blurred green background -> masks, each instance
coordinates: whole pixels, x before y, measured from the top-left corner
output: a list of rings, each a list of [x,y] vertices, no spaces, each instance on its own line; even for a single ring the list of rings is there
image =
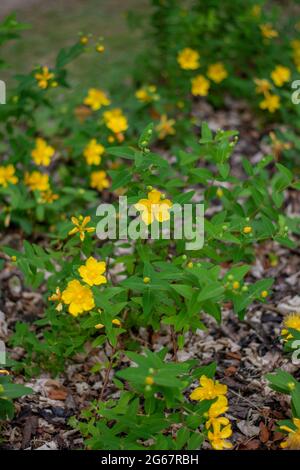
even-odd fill
[[[73,85],[80,87],[94,86],[105,88],[115,89],[129,82],[132,68],[136,57],[142,47],[141,34],[128,28],[127,12],[132,11],[146,15],[149,10],[149,0],[0,0],[0,13],[1,21],[7,15],[15,12],[18,21],[30,24],[31,28],[22,33],[22,41],[14,41],[2,48],[1,55],[10,65],[10,70],[1,70],[1,78],[7,81],[8,85],[12,82],[13,76],[19,73],[26,73],[37,65],[53,65],[56,55],[61,48],[73,44],[77,40],[79,32],[93,35],[92,45],[100,37],[104,38],[105,51],[103,54],[87,53],[70,65],[70,69]]]

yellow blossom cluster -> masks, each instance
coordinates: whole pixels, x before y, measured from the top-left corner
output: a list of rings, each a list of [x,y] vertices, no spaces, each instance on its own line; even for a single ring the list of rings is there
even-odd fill
[[[280,108],[280,97],[271,91],[273,87],[271,82],[267,79],[263,78],[261,79],[255,78],[254,81],[256,88],[255,90],[257,94],[263,94],[264,98],[259,105],[262,110],[266,110],[273,114],[276,111]],[[282,65],[277,65],[271,73],[271,78],[275,86],[280,88],[286,83],[288,83],[291,77],[291,73],[290,69]]]
[[[106,263],[102,261],[98,261],[93,257],[89,257],[84,264],[78,268],[79,275],[85,284],[82,284],[79,280],[75,279],[69,281],[66,288],[62,293],[58,287],[55,293],[48,299],[57,303],[56,310],[61,311],[63,307],[63,304],[68,305],[68,310],[71,315],[75,317],[86,312],[91,310],[95,307],[95,303],[92,291],[90,287],[94,286],[98,286],[107,282],[107,280],[104,274],[106,270]]]
[[[209,400],[216,400],[210,407],[207,413],[206,429],[208,429],[208,438],[213,449],[218,450],[228,449],[232,448],[232,444],[227,439],[232,435],[231,425],[228,418],[222,415],[228,411],[228,401],[226,397],[227,390],[227,386],[220,383],[204,375],[202,375],[199,380],[200,384],[190,395],[190,399],[198,401]]]
[[[195,96],[207,96],[210,86],[210,82],[208,79],[218,84],[228,77],[228,73],[222,62],[217,62],[210,65],[207,70],[207,78],[202,74],[195,76],[191,81],[192,86],[191,93]],[[185,48],[178,53],[177,60],[181,68],[185,70],[196,70],[201,66],[199,61],[200,57],[199,53],[195,50],[190,48]]]

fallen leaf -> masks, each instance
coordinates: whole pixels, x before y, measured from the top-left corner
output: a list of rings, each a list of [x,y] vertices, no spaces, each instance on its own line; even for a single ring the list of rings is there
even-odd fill
[[[67,398],[68,394],[68,393],[67,389],[58,382],[53,380],[49,380],[45,383],[45,387],[47,394],[48,398],[52,399],[53,400],[58,400],[63,401]]]
[[[259,435],[261,442],[265,443],[269,440],[270,434],[270,433],[266,425],[262,422],[261,421],[259,425],[260,431]]]

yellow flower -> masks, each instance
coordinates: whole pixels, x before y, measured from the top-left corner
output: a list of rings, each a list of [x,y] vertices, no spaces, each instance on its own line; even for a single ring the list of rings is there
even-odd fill
[[[212,404],[209,409],[207,415],[208,415],[208,419],[205,426],[208,430],[211,426],[213,426],[215,422],[219,422],[220,424],[225,425],[225,426],[229,424],[229,419],[225,417],[220,417],[220,415],[225,413],[228,409],[228,402],[227,398],[223,395],[220,395],[217,400],[217,401]]]
[[[62,301],[67,305],[69,305],[68,310],[70,314],[76,317],[81,314],[94,308],[95,304],[93,296],[91,289],[87,286],[82,285],[78,280],[73,280],[68,283],[67,287],[62,293]]]
[[[96,285],[101,285],[107,282],[106,276],[102,276],[106,269],[106,262],[98,262],[94,257],[89,257],[84,265],[79,267],[78,271],[80,275],[84,282],[91,286]]]
[[[255,78],[254,81],[256,85],[256,90],[255,90],[257,94],[264,94],[269,91],[270,91],[272,85],[271,84],[268,79],[261,79]]]
[[[151,280],[149,276],[148,278],[147,276],[143,278],[143,282],[146,284],[150,283]]]
[[[45,140],[41,138],[37,138],[35,142],[35,148],[32,150],[31,155],[34,161],[37,165],[41,165],[48,166],[50,163],[55,151],[54,147],[48,146]]]
[[[252,231],[252,227],[250,226],[245,226],[243,229],[243,233],[246,234],[250,234]]]
[[[219,83],[223,81],[228,76],[228,72],[226,70],[224,66],[221,62],[217,62],[219,63],[211,64],[209,67],[207,72],[207,76],[213,81],[216,83]]]
[[[123,132],[127,130],[128,128],[128,123],[126,118],[123,114],[121,109],[119,108],[115,108],[117,109],[110,110],[103,113],[103,117],[106,125],[108,129],[110,129],[113,133],[118,134]]]
[[[270,132],[269,135],[271,139],[272,147],[272,152],[273,152],[276,159],[278,161],[283,151],[291,149],[292,146],[290,142],[283,142],[279,140],[274,132]]]
[[[287,316],[283,322],[284,327],[281,332],[282,336],[283,336],[288,340],[294,337],[289,333],[288,329],[290,329],[290,328],[295,330],[300,331],[300,313],[292,313],[288,315]]]
[[[85,158],[88,165],[99,165],[101,161],[101,155],[104,153],[105,149],[102,144],[97,143],[97,139],[91,139],[87,146],[85,148],[83,152],[83,154]]]
[[[19,177],[15,176],[15,169],[13,165],[11,164],[10,164],[6,166],[0,166],[0,185],[4,187],[7,187],[9,183],[11,184],[15,184],[18,182],[18,178]]]
[[[85,236],[85,232],[90,233],[95,231],[95,227],[86,227],[86,225],[90,222],[91,218],[90,216],[87,216],[83,218],[83,216],[79,216],[79,218],[73,217],[71,219],[72,223],[76,226],[69,232],[69,235],[73,235],[77,233],[81,234],[80,235],[80,240],[84,242]]]
[[[261,101],[259,105],[262,110],[267,110],[271,113],[273,113],[278,109],[280,108],[280,97],[277,95],[266,93],[265,98],[263,101]]]
[[[61,311],[63,307],[62,300],[62,295],[59,287],[57,287],[55,293],[48,297],[48,299],[49,301],[58,302],[58,306],[57,304],[56,309],[58,311]]]
[[[190,48],[184,48],[183,50],[178,53],[177,60],[181,68],[185,70],[194,70],[198,68],[199,68],[200,64],[199,62],[200,56],[198,52]]]
[[[58,195],[54,193],[49,189],[50,190],[41,193],[40,200],[42,203],[46,203],[51,204],[56,200],[60,198],[59,197]]]
[[[32,191],[38,190],[42,192],[44,191],[48,191],[50,189],[49,182],[49,176],[38,171],[34,171],[31,173],[26,173],[25,176],[25,183],[30,189]]]
[[[210,82],[203,75],[199,75],[192,79],[192,94],[195,96],[207,96],[209,88],[210,88]]]
[[[50,72],[48,67],[44,66],[43,68],[42,66],[41,72],[36,73],[35,76],[36,81],[37,79],[38,85],[41,89],[46,89],[49,85],[49,81],[54,78],[54,74]]]
[[[291,76],[291,72],[289,68],[279,65],[272,71],[271,76],[271,77],[276,86],[281,87],[287,82],[289,81]]]
[[[280,443],[282,448],[287,448],[293,450],[300,450],[300,419],[296,418],[293,418],[293,423],[297,429],[293,429],[287,426],[280,426],[280,430],[287,431],[289,434],[287,438],[284,442]]]
[[[140,89],[136,91],[135,95],[137,99],[143,103],[147,103],[151,101],[151,96],[150,96],[145,88],[140,88]]]
[[[229,424],[221,429],[221,424],[219,421],[215,420],[213,424],[213,431],[209,431],[208,434],[208,438],[213,449],[218,450],[228,449],[232,448],[232,444],[227,440],[232,434],[232,432],[231,425]]]
[[[274,29],[270,23],[268,23],[260,25],[260,28],[262,36],[267,39],[270,39],[278,37],[278,32]]]
[[[145,86],[136,91],[135,95],[138,100],[143,103],[148,103],[154,100],[160,99],[159,98],[159,97],[156,93],[156,87],[153,85],[149,85],[151,86]]]
[[[162,194],[160,191],[153,189],[148,194],[148,199],[140,199],[136,205],[135,203],[135,208],[142,213],[141,217],[143,221],[146,225],[150,225],[155,219],[159,222],[163,222],[169,220],[170,216],[169,210],[172,206],[172,202],[167,199],[162,199]]]
[[[166,114],[162,115],[159,123],[156,127],[156,130],[158,134],[158,138],[161,140],[165,138],[168,135],[174,135],[176,131],[175,131],[174,127],[175,121],[174,119],[168,119]]]
[[[204,375],[202,375],[199,380],[200,384],[200,387],[197,387],[190,395],[190,399],[199,401],[205,400],[209,400],[214,399],[221,395],[225,395],[227,392],[227,386],[219,383],[219,382],[209,378]]]
[[[107,95],[103,91],[99,89],[92,88],[88,90],[88,95],[84,100],[84,104],[85,104],[90,107],[94,111],[95,111],[99,110],[102,106],[106,106],[110,105],[110,101],[107,97]]]
[[[105,171],[99,171],[97,172],[92,172],[91,175],[90,186],[93,188],[98,189],[96,190],[101,191],[104,189],[109,187],[110,186],[110,182],[107,177],[107,175]]]
[[[234,281],[233,284],[233,288],[234,290],[238,290],[240,287],[240,283],[238,281]]]
[[[261,292],[261,296],[262,298],[266,298],[268,295],[268,291],[265,290]]]

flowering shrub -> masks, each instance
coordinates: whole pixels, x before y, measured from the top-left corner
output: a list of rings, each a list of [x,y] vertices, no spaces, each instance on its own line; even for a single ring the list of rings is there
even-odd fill
[[[299,107],[292,102],[292,95],[297,95],[296,87],[292,86],[293,81],[298,79],[300,59],[299,25],[297,18],[283,12],[284,6],[269,7],[263,0],[256,1],[250,0],[223,1],[220,9],[220,2],[213,0],[193,0],[187,9],[186,2],[179,0],[169,0],[162,2],[158,0],[152,0],[152,14],[151,18],[153,49],[151,54],[145,52],[138,61],[144,64],[142,73],[140,67],[136,67],[136,80],[141,90],[145,90],[144,79],[145,63],[147,68],[147,80],[152,80],[152,85],[157,87],[155,100],[149,93],[138,92],[137,97],[142,106],[161,114],[167,111],[172,116],[190,113],[192,103],[205,96],[216,108],[224,105],[224,98],[227,94],[239,98],[246,98],[263,122],[283,123],[291,127],[290,141],[286,134],[283,142],[299,146],[299,137],[292,131],[299,128]],[[284,150],[290,158],[299,158],[289,149]],[[183,137],[179,127],[177,138]]]
[[[82,35],[74,45],[59,52],[53,69],[43,65],[26,75],[18,76],[18,86],[8,98],[6,105],[0,107],[2,142],[0,168],[0,223],[6,227],[18,225],[29,235],[38,226],[55,224],[65,214],[71,214],[79,204],[83,207],[97,200],[99,194],[109,187],[111,183],[109,172],[117,173],[118,163],[110,161],[111,166],[105,163],[107,145],[117,145],[123,142],[128,128],[128,121],[123,111],[112,103],[107,92],[97,88],[90,88],[80,97],[65,92],[69,87],[67,65],[81,54],[90,53],[87,44],[88,38]],[[16,36],[15,30],[22,28],[12,20],[4,22],[3,27],[8,24],[10,33],[4,35],[2,42]]]
[[[157,329],[161,324],[168,325],[174,331],[176,348],[184,346],[184,335],[189,329],[204,328],[198,313],[202,310],[221,322],[221,305],[231,302],[236,313],[243,319],[247,308],[254,300],[265,301],[273,280],[265,279],[252,283],[245,279],[255,255],[255,245],[271,239],[288,246],[294,246],[288,235],[289,227],[293,230],[293,221],[278,212],[284,189],[293,184],[292,174],[279,163],[271,181],[271,194],[266,188],[266,166],[272,164],[272,158],[265,158],[254,167],[249,167],[245,161],[245,178],[243,182],[231,175],[229,159],[234,144],[231,140],[235,133],[220,131],[214,136],[204,124],[200,144],[195,143],[192,153],[179,151],[177,165],[173,167],[166,160],[150,151],[142,135],[142,148],[124,147],[107,147],[107,153],[122,155],[133,162],[130,170],[123,170],[121,183],[130,201],[141,215],[141,223],[146,227],[155,222],[166,222],[171,218],[170,211],[175,203],[185,204],[193,200],[219,201],[218,212],[206,219],[204,225],[206,236],[204,244],[187,251],[183,239],[152,240],[138,239],[133,245],[129,241],[122,244],[130,251],[121,257],[112,239],[100,244],[94,234],[97,223],[95,212],[88,216],[71,217],[58,223],[56,234],[52,234],[52,242],[47,249],[24,241],[24,252],[20,253],[8,246],[5,251],[23,272],[27,283],[36,288],[45,280],[46,271],[50,302],[45,319],[37,323],[51,326],[41,345],[25,324],[17,325],[14,344],[23,344],[29,352],[26,366],[32,369],[37,362],[54,369],[63,367],[64,359],[82,348],[87,339],[95,337],[95,347],[107,340],[116,347],[117,337],[133,325]],[[210,163],[210,169],[195,165],[200,155]],[[105,325],[105,334],[99,336],[95,328],[98,323]],[[150,183],[163,188],[171,195],[167,199],[164,193],[152,187]],[[192,189],[180,194],[177,190],[184,185]],[[178,170],[185,178],[185,182],[177,177]],[[151,127],[145,130],[150,140]],[[119,184],[119,172],[113,184]],[[123,185],[125,174],[127,182],[126,191]],[[113,273],[116,268],[119,274],[115,277]],[[53,360],[48,361],[50,350]],[[120,322],[116,328],[115,319]],[[84,315],[90,312],[87,320]]]
[[[109,400],[105,403],[97,402],[93,403],[89,409],[84,411],[80,421],[72,419],[70,424],[81,431],[86,440],[86,445],[93,449],[115,449],[140,450],[145,448],[153,450],[160,449],[176,450],[187,449],[191,450],[199,448],[206,438],[214,450],[230,449],[232,445],[228,439],[232,433],[231,426],[227,417],[219,416],[228,410],[228,404],[226,396],[227,387],[216,382],[212,378],[215,372],[215,363],[195,370],[189,361],[178,364],[163,362],[165,350],[156,355],[147,350],[144,357],[132,352],[126,354],[139,367],[131,367],[117,373],[117,377],[129,383],[130,391],[125,391],[123,382],[117,380],[117,386],[122,390],[119,400]],[[196,388],[189,399],[200,403],[187,402],[183,393],[193,379],[203,373],[200,378],[201,387]],[[159,395],[160,399],[155,398]]]
[[[232,156],[239,136],[235,130],[212,132],[205,122],[198,129],[185,114],[183,120],[175,120],[174,107],[181,112],[187,107],[186,95],[207,96],[218,105],[225,89],[247,98],[257,86],[258,106],[271,115],[281,109],[279,105],[285,98],[292,71],[291,58],[287,64],[262,64],[262,57],[269,52],[272,61],[283,45],[274,45],[278,34],[270,22],[269,15],[258,8],[245,9],[241,2],[224,2],[223,18],[212,0],[205,15],[200,12],[201,2],[195,2],[190,11],[181,10],[180,1],[155,2],[157,10],[153,17],[154,27],[159,28],[157,58],[163,53],[166,58],[163,79],[167,85],[142,82],[136,91],[131,89],[130,106],[121,108],[108,91],[93,86],[73,97],[68,78],[67,64],[89,50],[90,37],[81,35],[75,45],[60,51],[53,67],[43,64],[18,79],[18,86],[5,107],[0,107],[2,137],[0,176],[0,222],[6,229],[18,227],[26,234],[22,249],[4,246],[5,259],[23,273],[26,285],[34,289],[43,288],[45,310],[35,323],[36,333],[28,323],[18,321],[10,345],[24,348],[24,356],[13,367],[31,377],[44,369],[56,376],[79,353],[86,353],[86,346],[106,355],[107,360],[95,364],[92,371],[103,373],[104,378],[99,399],[70,423],[84,435],[86,447],[94,449],[198,449],[204,442],[217,450],[232,448],[232,429],[228,416],[227,386],[215,379],[216,363],[201,367],[195,359],[179,362],[179,352],[184,349],[188,333],[206,329],[203,316],[208,313],[220,324],[224,305],[230,306],[242,321],[253,302],[267,302],[274,280],[268,277],[255,282],[250,272],[259,246],[272,242],[291,248],[296,247],[291,235],[299,234],[298,222],[283,213],[285,190],[299,190],[299,182],[291,170],[277,160],[288,145],[273,134],[274,155],[264,155],[254,164],[244,157],[238,174]],[[262,72],[260,77],[252,77],[245,51],[230,46],[242,44],[241,37],[250,38],[254,39],[248,44],[256,68]],[[118,228],[120,235],[123,213],[119,196],[126,197],[130,208],[126,236],[109,236]],[[155,344],[154,332],[169,333],[171,341],[164,349]],[[241,21],[215,38],[216,32],[234,13]],[[115,209],[115,219],[100,219],[99,202]],[[190,207],[189,219],[178,222],[175,210]],[[294,318],[286,324],[287,338],[299,327]],[[4,375],[2,392],[9,398],[9,377]],[[201,202],[206,212],[202,226],[197,213]],[[162,229],[159,237],[149,237],[147,229]],[[298,421],[287,424],[290,433],[295,435]],[[95,53],[104,53],[104,45],[96,43]],[[107,396],[108,387],[116,391],[117,399]],[[43,234],[44,244],[37,243],[36,234]],[[150,341],[138,336],[142,327]],[[134,238],[131,223],[140,236]],[[220,40],[228,45],[222,53]]]

